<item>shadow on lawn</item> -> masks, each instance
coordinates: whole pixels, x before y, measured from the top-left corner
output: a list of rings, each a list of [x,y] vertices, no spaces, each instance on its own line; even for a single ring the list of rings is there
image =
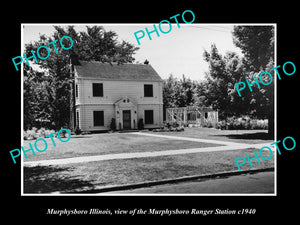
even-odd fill
[[[273,137],[267,133],[263,132],[258,132],[256,133],[251,133],[235,134],[219,135],[210,135],[212,136],[229,137],[227,138],[234,139],[251,139],[268,140],[273,140]]]
[[[93,184],[90,183],[81,179],[77,176],[70,176],[69,172],[74,169],[67,167],[61,168],[63,167],[45,166],[37,166],[35,167],[24,167],[24,193],[44,193],[76,190],[76,189],[89,188],[93,187]]]
[[[72,135],[71,139],[72,138],[92,138],[92,137],[90,134],[89,136],[83,135]]]

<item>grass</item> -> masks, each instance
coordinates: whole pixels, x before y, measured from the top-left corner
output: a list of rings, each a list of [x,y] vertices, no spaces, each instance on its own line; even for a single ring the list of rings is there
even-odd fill
[[[185,176],[217,173],[238,170],[236,165],[234,159],[248,154],[250,158],[254,156],[253,149],[247,149],[245,150],[239,150],[215,152],[199,153],[169,156],[164,156],[144,158],[115,160],[101,161],[85,163],[71,164],[67,166],[30,167],[24,170],[24,193],[30,193],[53,192],[57,191],[66,192],[78,192],[84,190],[91,190],[106,186],[128,184],[149,181],[154,181],[164,179],[170,179]],[[268,168],[275,167],[273,158],[267,161],[261,160],[260,164],[253,160],[253,168],[248,163],[241,166],[241,170]],[[34,172],[40,170],[40,173]]]
[[[128,184],[165,179],[170,179],[184,176],[208,174],[233,171],[239,170],[236,165],[234,159],[248,154],[250,158],[254,156],[253,149],[238,150],[213,152],[206,152],[143,158],[123,159],[71,164],[59,166],[48,166],[24,167],[24,193],[74,192],[86,190],[93,192],[97,188],[106,186]],[[75,157],[81,156],[130,152],[155,151],[206,147],[213,147],[219,145],[187,141],[175,140],[156,137],[143,136],[127,133],[114,133],[110,134],[76,135],[72,136],[69,142],[63,143],[56,139],[55,140],[57,147],[51,147],[51,140],[47,139],[49,147],[45,152],[41,153],[37,152],[35,156],[30,155],[27,160],[36,160]],[[211,139],[244,143],[253,144],[267,142],[272,142],[266,134],[266,131],[248,130],[239,131],[225,130],[218,130],[206,128],[189,128],[182,132],[156,132],[152,134],[172,135],[205,139]],[[260,164],[253,160],[253,168],[247,163],[241,166],[241,170],[268,168],[274,168],[274,158],[267,161],[261,160]],[[23,147],[28,146],[28,141],[24,141]],[[39,148],[43,149],[43,145]]]
[[[75,157],[95,155],[111,154],[133,152],[159,151],[166,150],[172,150],[194,148],[209,147],[220,146],[215,144],[186,141],[167,139],[156,137],[141,136],[141,135],[126,133],[114,133],[112,134],[95,134],[91,135],[71,136],[70,141],[64,143],[59,141],[58,139],[54,139],[57,147],[53,146],[50,138],[46,139],[49,148],[43,152],[36,152],[35,156],[30,152],[26,153],[29,157],[23,161],[32,161],[50,159],[66,158]],[[29,142],[34,146],[34,141],[24,141],[24,150],[29,149]],[[39,141],[36,146],[40,149],[43,150],[45,146],[43,142]]]
[[[191,128],[185,128],[185,132],[153,132],[153,134],[167,135],[172,136],[178,136],[205,139],[221,140],[224,141],[235,142],[249,144],[253,144],[264,143],[268,142],[272,143],[274,138],[269,137],[268,132],[267,130],[220,130],[212,128],[193,127]]]
[[[94,185],[88,181],[83,180],[82,177],[72,174],[72,168],[57,167],[45,166],[38,166],[36,167],[24,167],[24,193],[47,193],[59,190],[74,190],[79,189],[83,187],[93,188]]]

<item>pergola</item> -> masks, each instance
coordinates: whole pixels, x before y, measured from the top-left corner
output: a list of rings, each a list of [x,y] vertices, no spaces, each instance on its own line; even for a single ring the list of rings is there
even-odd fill
[[[178,123],[179,125],[188,126],[189,124],[193,124],[199,126],[211,126],[215,127],[218,121],[218,111],[214,111],[211,107],[204,107],[186,106],[188,107],[168,108],[166,110],[166,122],[171,123]]]

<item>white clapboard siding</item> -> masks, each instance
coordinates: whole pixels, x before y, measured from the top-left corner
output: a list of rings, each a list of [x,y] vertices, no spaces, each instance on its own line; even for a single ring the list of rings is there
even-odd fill
[[[103,105],[99,104],[95,105],[89,104],[87,105],[82,105],[78,106],[77,110],[79,110],[79,114],[80,118],[79,117],[80,126],[82,130],[106,130],[110,128],[110,123],[112,118],[116,118],[115,117],[114,105],[105,104]],[[141,118],[145,118],[144,114],[145,110],[153,110],[153,120],[154,120],[153,124],[149,125],[145,124],[145,128],[160,127],[163,121],[162,104],[141,104],[137,106],[137,115],[138,119]],[[104,113],[104,126],[99,126],[95,127],[93,123],[93,111],[103,111]]]
[[[162,125],[163,121],[163,105],[161,104],[140,104],[142,105],[138,105],[137,109],[138,113],[138,118],[143,118],[145,123],[145,119],[144,112],[146,110],[153,110],[153,120],[154,120],[153,124],[149,125],[145,124],[144,127],[147,128],[159,127]]]
[[[136,81],[104,81],[93,79],[75,79],[78,86],[78,98],[76,98],[76,104],[113,104],[117,101],[126,96],[134,100],[138,104],[162,104],[163,101],[162,96],[162,82]],[[103,97],[94,97],[92,91],[92,83],[103,83]],[[144,97],[144,84],[153,84],[153,97]]]
[[[75,85],[77,85],[77,89],[78,95],[75,99],[76,112],[79,111],[79,118],[75,118],[78,123],[80,129],[92,131],[101,130],[106,130],[110,129],[111,120],[115,117],[116,121],[117,129],[123,129],[122,110],[131,110],[131,128],[136,130],[139,119],[143,119],[145,123],[145,110],[153,110],[153,124],[145,124],[144,128],[152,128],[161,126],[163,122],[163,102],[162,89],[163,83],[161,79],[152,68],[153,67],[142,65],[125,65],[123,71],[119,68],[106,67],[105,64],[99,64],[95,62],[87,63],[85,62],[75,70]],[[93,111],[103,111],[104,115],[104,126],[94,126]],[[103,83],[103,96],[99,97],[93,97],[93,83]],[[153,85],[153,97],[144,97],[144,84],[149,84]],[[121,74],[115,74],[118,78],[111,76],[110,78],[110,69]],[[122,106],[117,102],[122,102],[123,98],[126,106]],[[145,71],[138,77],[138,71]],[[132,106],[133,102],[133,107],[129,109],[127,103]],[[79,75],[77,69],[78,69],[82,72]],[[122,76],[124,71],[125,76]],[[138,79],[133,79],[134,76]]]
[[[114,107],[115,106],[106,104],[104,105],[100,105],[102,104],[94,105],[90,104],[88,105],[80,105],[80,114],[81,112],[80,119],[80,126],[82,130],[105,130],[109,129],[111,121],[111,119],[115,117]],[[94,126],[93,111],[103,111],[104,113],[104,126]]]
[[[133,81],[103,81],[95,79],[80,79],[75,79],[78,89],[78,96],[76,99],[76,110],[79,110],[79,127],[83,130],[106,130],[110,129],[111,118],[115,118],[115,112],[114,103],[124,97],[128,97],[134,101],[137,106],[137,119],[143,118],[145,123],[145,119],[144,110],[153,110],[153,124],[149,125],[145,124],[144,128],[160,127],[163,122],[163,112],[162,89],[162,82],[152,81],[153,82]],[[94,126],[93,111],[104,111],[104,126]],[[93,97],[92,88],[93,83],[103,83],[103,97]],[[153,97],[144,97],[144,84],[153,84]]]

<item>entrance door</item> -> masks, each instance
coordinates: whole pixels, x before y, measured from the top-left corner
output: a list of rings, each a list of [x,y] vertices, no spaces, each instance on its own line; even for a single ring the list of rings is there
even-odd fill
[[[123,129],[131,129],[131,111],[129,110],[123,110]]]

